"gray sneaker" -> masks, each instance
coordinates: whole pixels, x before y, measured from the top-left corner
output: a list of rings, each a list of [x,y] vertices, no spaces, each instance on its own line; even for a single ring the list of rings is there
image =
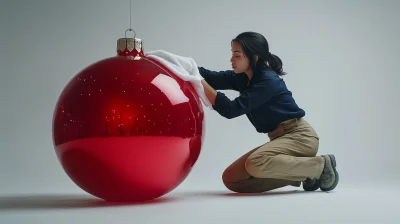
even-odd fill
[[[330,191],[334,189],[337,185],[339,180],[339,176],[337,171],[336,168],[336,160],[334,155],[323,155],[321,156],[325,159],[325,163],[323,171],[320,178],[319,177],[320,185],[320,189],[323,191]]]

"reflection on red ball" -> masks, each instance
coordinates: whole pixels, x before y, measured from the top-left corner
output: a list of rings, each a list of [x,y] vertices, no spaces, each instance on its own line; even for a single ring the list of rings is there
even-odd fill
[[[127,55],[120,51],[117,56],[104,59],[89,66],[76,75],[63,90],[56,104],[53,120],[53,140],[57,156],[63,168],[72,181],[82,189],[90,194],[108,201],[139,201],[155,199],[171,191],[184,181],[198,158],[202,147],[204,132],[204,112],[200,101],[191,85],[178,78],[162,65],[146,57],[141,53]]]

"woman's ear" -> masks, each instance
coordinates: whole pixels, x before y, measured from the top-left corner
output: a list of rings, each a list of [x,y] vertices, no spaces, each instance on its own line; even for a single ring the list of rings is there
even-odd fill
[[[254,61],[257,62],[259,57],[256,55],[254,55]]]

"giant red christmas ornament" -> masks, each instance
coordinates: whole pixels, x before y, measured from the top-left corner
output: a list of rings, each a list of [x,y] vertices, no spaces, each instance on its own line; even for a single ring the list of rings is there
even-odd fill
[[[144,56],[141,39],[124,37],[117,41],[117,55],[97,62],[87,67],[73,77],[62,91],[55,108],[53,120],[53,141],[57,157],[65,171],[75,184],[88,193],[108,201],[139,201],[155,199],[171,191],[184,181],[198,158],[202,146],[204,133],[204,115],[201,103],[190,83],[183,81],[161,64]]]

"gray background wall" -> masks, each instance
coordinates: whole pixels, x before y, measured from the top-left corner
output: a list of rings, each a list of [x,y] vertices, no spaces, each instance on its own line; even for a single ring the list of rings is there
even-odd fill
[[[356,185],[360,183],[381,184],[385,181],[395,181],[399,178],[398,161],[400,154],[398,146],[400,102],[396,88],[400,80],[397,68],[400,50],[399,1],[364,1],[360,0],[318,1],[236,1],[133,1],[132,25],[138,37],[143,39],[145,51],[163,49],[180,55],[193,57],[199,65],[215,70],[230,69],[230,40],[243,31],[256,31],[265,35],[271,45],[271,51],[283,60],[285,70],[289,74],[284,78],[299,105],[307,112],[306,118],[315,128],[321,137],[320,154],[333,153],[337,156],[342,185]],[[1,0],[0,5],[0,73],[1,77],[0,126],[0,192],[41,192],[80,191],[66,175],[57,161],[51,141],[51,123],[54,106],[63,87],[76,73],[93,62],[115,55],[116,42],[129,26],[129,0],[107,1],[103,0],[67,1],[52,0],[22,1]],[[222,170],[242,154],[268,140],[266,136],[257,133],[245,116],[230,120],[223,118],[215,112],[206,109],[207,131],[202,153],[193,171],[181,187],[186,188],[224,188],[221,182]],[[234,91],[224,91],[232,99],[238,95]]]

